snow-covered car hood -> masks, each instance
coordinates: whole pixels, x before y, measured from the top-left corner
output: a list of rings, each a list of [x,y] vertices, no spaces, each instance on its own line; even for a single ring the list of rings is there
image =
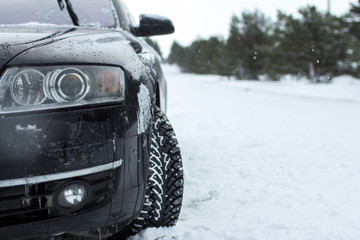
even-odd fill
[[[100,64],[119,65],[131,72],[140,67],[141,62],[138,61],[137,53],[141,52],[141,47],[131,35],[125,31],[119,30],[80,28],[32,28],[26,27],[22,28],[18,27],[0,27],[0,33],[1,37],[0,42],[0,64],[2,69],[8,66],[20,65],[63,64],[82,64],[86,63],[95,64]]]

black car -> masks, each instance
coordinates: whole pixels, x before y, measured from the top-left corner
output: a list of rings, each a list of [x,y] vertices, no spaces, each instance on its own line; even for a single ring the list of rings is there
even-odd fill
[[[160,65],[160,57],[141,37],[173,33],[174,27],[169,19],[152,15],[141,15],[138,26],[134,23],[122,0],[1,0],[0,5],[0,223],[0,239],[70,239],[77,237],[103,239],[109,238],[118,239],[148,227],[173,226],[178,219],[182,202],[183,186],[183,172],[180,152],[173,128],[164,114],[166,103],[166,84]]]

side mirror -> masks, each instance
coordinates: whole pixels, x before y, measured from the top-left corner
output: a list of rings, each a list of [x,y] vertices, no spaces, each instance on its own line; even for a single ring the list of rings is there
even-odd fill
[[[173,24],[171,20],[167,18],[155,15],[143,14],[141,16],[140,14],[139,22],[140,22],[139,26],[135,28],[135,35],[143,37],[158,35],[172,34],[175,30]]]

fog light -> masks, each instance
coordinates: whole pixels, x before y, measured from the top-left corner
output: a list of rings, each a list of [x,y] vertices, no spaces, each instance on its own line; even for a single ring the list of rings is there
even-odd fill
[[[92,193],[91,188],[89,184],[83,181],[73,181],[65,184],[60,187],[55,193],[54,198],[55,202],[55,207],[61,212],[71,212],[79,210],[85,206],[89,201],[91,197]]]

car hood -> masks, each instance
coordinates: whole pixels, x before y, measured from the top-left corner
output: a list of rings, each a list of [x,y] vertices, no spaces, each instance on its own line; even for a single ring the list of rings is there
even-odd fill
[[[132,35],[122,30],[79,28],[22,28],[0,27],[0,65],[2,70],[10,66],[22,65],[61,64],[98,64],[117,65],[121,66],[133,74],[142,64],[137,54],[141,52],[141,46]]]

